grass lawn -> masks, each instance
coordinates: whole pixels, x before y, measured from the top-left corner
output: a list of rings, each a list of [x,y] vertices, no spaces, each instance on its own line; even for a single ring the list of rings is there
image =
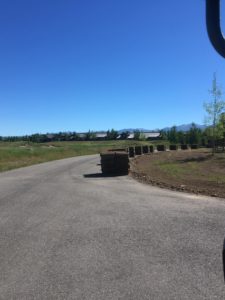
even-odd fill
[[[135,176],[141,180],[160,186],[184,191],[221,197],[225,198],[225,153],[218,153],[212,156],[211,151],[206,149],[201,149],[197,150],[190,150],[163,152],[145,156],[140,156],[133,161],[132,168]]]
[[[27,166],[34,164],[55,160],[71,157],[84,155],[95,154],[99,153],[108,149],[115,148],[120,148],[127,147],[131,145],[150,144],[149,142],[125,141],[83,141],[79,142],[62,142],[40,143],[14,142],[0,142],[0,172],[16,168]]]

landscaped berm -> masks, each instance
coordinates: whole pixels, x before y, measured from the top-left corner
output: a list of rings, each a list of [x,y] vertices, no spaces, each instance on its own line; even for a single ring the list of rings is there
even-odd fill
[[[199,149],[197,150],[173,151],[156,153],[137,157],[131,162],[131,175],[140,181],[166,188],[199,194],[225,198],[225,153],[217,153],[213,156],[210,149]]]

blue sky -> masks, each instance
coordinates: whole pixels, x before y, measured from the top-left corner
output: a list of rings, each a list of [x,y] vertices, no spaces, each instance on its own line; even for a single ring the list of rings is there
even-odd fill
[[[205,25],[205,0],[169,0],[60,0],[0,0],[0,94],[1,108],[0,123],[0,135],[17,135],[47,132],[100,130],[130,128],[143,128],[152,129],[193,122],[202,124],[204,119],[203,101],[209,100],[208,90],[211,86],[213,72],[217,72],[218,82],[225,89],[225,61],[214,50],[208,40]],[[225,6],[222,2],[222,10],[225,11]]]

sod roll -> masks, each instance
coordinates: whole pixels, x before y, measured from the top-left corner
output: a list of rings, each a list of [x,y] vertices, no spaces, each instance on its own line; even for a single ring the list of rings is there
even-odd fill
[[[148,145],[144,145],[142,148],[143,152],[143,154],[148,154],[149,152],[149,146]]]
[[[135,146],[135,155],[142,155],[142,146]]]
[[[150,153],[153,153],[154,151],[154,146],[152,145],[150,145],[149,148]]]
[[[196,144],[192,144],[190,147],[192,148],[190,149],[198,149],[199,147],[200,146]]]
[[[170,145],[169,148],[169,150],[178,150],[178,146],[176,145]]]
[[[129,157],[134,157],[135,155],[135,151],[134,147],[129,147],[128,149]]]
[[[101,158],[101,165],[102,173],[105,174],[110,174],[123,175],[128,174],[129,168],[129,160],[128,153],[124,152],[116,152],[112,153],[108,152],[109,153],[102,153],[100,154]]]
[[[182,144],[181,146],[181,150],[188,150],[189,148],[190,147],[186,144]]]
[[[157,145],[157,151],[166,151],[166,146],[164,145]]]

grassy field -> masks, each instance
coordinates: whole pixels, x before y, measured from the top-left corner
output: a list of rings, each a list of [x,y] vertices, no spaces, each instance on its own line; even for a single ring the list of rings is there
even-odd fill
[[[171,151],[169,152],[155,153],[151,155],[143,156],[136,158],[133,162],[133,171],[139,179],[159,186],[185,191],[221,197],[225,198],[225,153],[218,153],[213,156],[212,157],[211,150],[205,149],[201,149],[197,150]]]
[[[125,141],[82,141],[80,142],[62,142],[40,143],[13,142],[0,142],[0,172],[16,168],[27,166],[44,162],[66,158],[76,156],[95,154],[99,153],[108,149],[115,148],[120,148],[127,147],[131,145],[149,144],[149,142]]]

